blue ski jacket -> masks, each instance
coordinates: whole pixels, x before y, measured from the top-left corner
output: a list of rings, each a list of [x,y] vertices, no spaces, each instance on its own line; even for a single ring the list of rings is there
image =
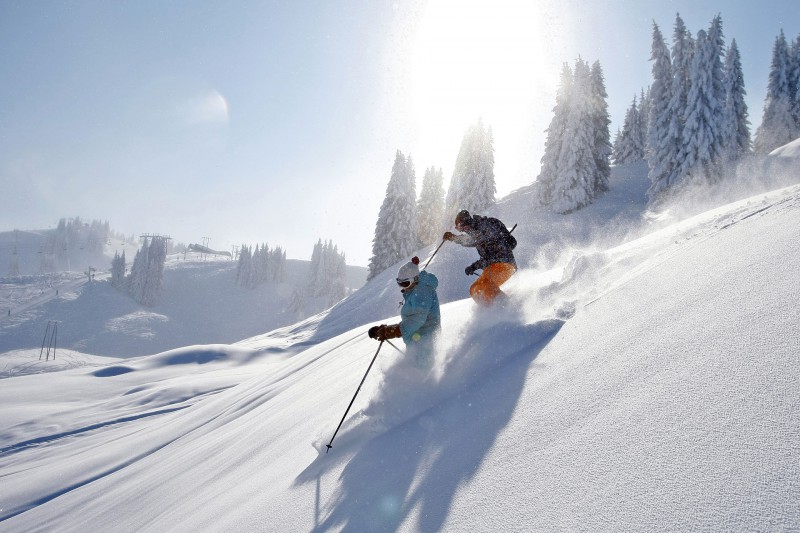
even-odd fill
[[[402,337],[407,346],[432,343],[434,337],[441,329],[441,316],[438,298],[436,290],[438,283],[436,276],[423,270],[419,275],[417,284],[411,290],[403,292],[404,302],[401,311],[401,318],[400,329]]]

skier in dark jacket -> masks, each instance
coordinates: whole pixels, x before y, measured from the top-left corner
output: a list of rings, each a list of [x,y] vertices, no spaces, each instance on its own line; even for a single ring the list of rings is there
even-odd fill
[[[444,232],[443,239],[468,247],[475,247],[480,258],[464,270],[467,275],[471,275],[480,269],[484,270],[470,289],[470,293],[473,299],[479,304],[489,306],[499,297],[503,299],[507,296],[499,288],[518,270],[512,249],[516,246],[516,240],[510,233],[502,222],[495,218],[476,215],[471,215],[467,210],[461,210],[454,221],[456,229],[465,233],[458,235],[448,232]]]

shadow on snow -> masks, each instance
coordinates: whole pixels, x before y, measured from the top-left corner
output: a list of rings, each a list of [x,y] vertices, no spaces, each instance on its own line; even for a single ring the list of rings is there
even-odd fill
[[[525,382],[528,368],[541,351],[559,331],[565,321],[551,319],[528,325],[500,323],[466,339],[457,350],[458,356],[450,359],[433,395],[434,403],[430,408],[363,443],[349,460],[341,474],[337,490],[329,504],[319,503],[324,474],[337,456],[321,455],[296,478],[295,485],[316,483],[315,531],[338,529],[350,531],[395,531],[415,509],[419,508],[419,519],[414,529],[418,531],[438,531],[444,524],[458,487],[475,475],[499,435],[512,417]]]

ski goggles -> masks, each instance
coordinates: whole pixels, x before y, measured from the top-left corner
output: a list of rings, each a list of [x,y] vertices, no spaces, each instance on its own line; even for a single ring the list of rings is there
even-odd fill
[[[403,279],[397,278],[396,281],[398,285],[402,288],[407,288],[412,284],[413,280],[411,279]]]

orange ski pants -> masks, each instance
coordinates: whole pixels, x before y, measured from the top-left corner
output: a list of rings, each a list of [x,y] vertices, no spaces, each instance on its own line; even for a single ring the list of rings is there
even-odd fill
[[[515,266],[510,263],[493,263],[484,268],[480,277],[470,286],[470,293],[474,301],[482,305],[490,305],[498,295],[503,294],[500,288],[517,270]]]

